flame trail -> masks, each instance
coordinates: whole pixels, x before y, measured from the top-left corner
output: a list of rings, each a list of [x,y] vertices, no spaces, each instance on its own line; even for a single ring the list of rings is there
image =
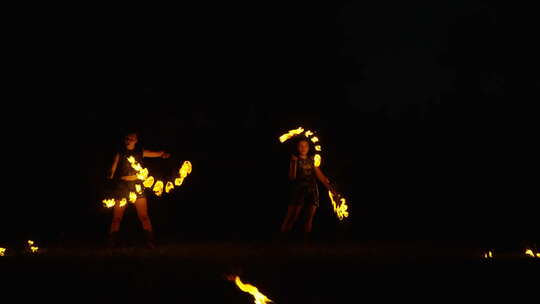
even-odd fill
[[[114,199],[105,199],[101,202],[106,206],[104,207],[110,208],[114,207],[116,203]]]
[[[136,199],[137,201],[137,196],[135,192],[130,192],[129,195],[129,201],[133,203],[135,203]]]
[[[154,193],[158,196],[161,196],[163,192],[164,185],[162,181],[161,180],[157,180],[153,188]]]
[[[135,189],[138,194],[142,194],[142,186],[140,184],[136,184],[135,187]]]
[[[334,196],[331,191],[328,191],[329,196],[331,200],[334,210],[334,211],[339,219],[340,221],[349,216],[348,210],[347,212],[348,207],[346,203],[346,199],[342,197],[338,193],[337,198],[339,203],[336,203]]]
[[[154,183],[154,178],[152,176],[148,177],[145,181],[144,179],[143,185],[147,188],[151,188]]]
[[[30,251],[31,249],[31,252],[36,253],[39,249],[40,248],[36,246],[32,246],[34,245],[34,241],[30,240],[27,241]]]
[[[288,133],[284,134],[279,137],[280,142],[282,143],[294,136],[301,134],[304,130],[302,127],[296,128],[298,129],[288,131]]]
[[[182,185],[184,178],[176,178],[175,181],[175,185],[178,186]]]
[[[243,283],[240,279],[239,276],[234,276],[234,279],[235,283],[239,288],[241,290],[247,293],[249,293],[253,296],[255,300],[254,304],[266,304],[274,301],[267,298],[264,294],[260,293],[258,289],[255,286],[248,284]]]
[[[119,202],[119,206],[122,207],[126,205],[127,203],[127,202],[126,198],[122,198]]]
[[[7,249],[5,248],[0,247],[0,256],[5,256],[5,253]]]
[[[173,183],[169,181],[166,184],[165,189],[166,193],[169,193],[174,187]]]

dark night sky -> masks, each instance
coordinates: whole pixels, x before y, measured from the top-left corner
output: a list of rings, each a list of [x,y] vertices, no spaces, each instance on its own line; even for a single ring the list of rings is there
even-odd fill
[[[21,29],[25,34],[15,36],[11,76],[7,83],[15,93],[9,110],[5,111],[5,147],[19,151],[4,158],[14,169],[16,196],[2,220],[8,238],[39,233],[41,238],[55,238],[62,233],[100,238],[108,223],[108,213],[98,208],[105,166],[122,128],[138,119],[146,146],[170,150],[176,158],[194,160],[194,180],[176,195],[154,204],[155,224],[167,236],[188,235],[207,237],[257,237],[245,232],[247,226],[264,234],[276,231],[284,211],[287,154],[276,138],[284,131],[303,125],[319,130],[325,141],[328,167],[322,169],[337,180],[351,200],[354,220],[347,227],[355,238],[396,238],[521,239],[537,235],[533,225],[535,205],[523,199],[529,184],[515,168],[530,168],[526,160],[530,129],[534,124],[531,112],[512,103],[512,99],[538,97],[537,50],[532,42],[509,33],[508,21],[501,12],[504,8],[473,1],[402,2],[398,4],[377,1],[316,4],[259,4],[206,7],[149,8],[141,15],[88,13]],[[330,234],[338,229],[330,211],[321,207],[316,230]],[[533,22],[525,16],[514,32],[527,37]],[[202,205],[208,206],[208,216],[195,220],[192,215]],[[40,173],[30,157],[43,156]],[[171,163],[149,162],[158,172]],[[28,180],[40,180],[32,190],[24,190]],[[51,177],[41,177],[44,170],[51,170]],[[69,190],[56,190],[64,182]]]

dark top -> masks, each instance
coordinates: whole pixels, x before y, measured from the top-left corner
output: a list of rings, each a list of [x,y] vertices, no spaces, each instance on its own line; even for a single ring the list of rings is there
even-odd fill
[[[314,157],[308,156],[305,160],[298,157],[295,183],[303,185],[316,186],[316,181],[314,161]]]

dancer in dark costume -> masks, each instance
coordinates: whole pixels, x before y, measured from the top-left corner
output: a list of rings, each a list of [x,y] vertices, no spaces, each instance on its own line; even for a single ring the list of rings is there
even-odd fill
[[[137,179],[136,172],[127,159],[129,156],[133,156],[138,163],[142,165],[143,157],[158,157],[167,158],[171,155],[163,151],[153,151],[145,150],[136,146],[138,139],[137,132],[130,132],[124,138],[124,147],[115,156],[109,174],[108,178],[113,179],[116,174],[118,181],[116,191],[116,198],[128,198],[131,191],[137,193],[137,200],[134,202],[138,216],[143,228],[147,247],[155,249],[155,245],[152,226],[147,209],[147,201],[143,190],[140,194],[136,192],[135,184],[143,184]],[[117,203],[114,207],[113,213],[113,217],[109,232],[109,246],[114,248],[117,244],[117,237],[120,225],[127,205],[121,206]]]
[[[306,210],[306,220],[304,224],[304,242],[309,241],[309,237],[312,230],[313,219],[317,208],[319,205],[319,193],[317,183],[318,179],[329,191],[334,191],[328,179],[315,164],[314,157],[308,154],[310,149],[310,144],[308,140],[304,139],[300,139],[297,144],[297,154],[291,155],[289,171],[289,178],[292,182],[291,195],[291,199],[289,203],[287,213],[281,227],[281,233],[289,233],[292,229],[300,214],[304,207]]]

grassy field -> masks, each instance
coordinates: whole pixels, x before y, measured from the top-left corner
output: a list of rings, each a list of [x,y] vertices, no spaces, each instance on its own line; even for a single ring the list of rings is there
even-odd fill
[[[425,302],[437,302],[443,299],[486,301],[514,288],[517,282],[519,290],[513,297],[533,297],[538,287],[539,259],[528,258],[521,252],[496,252],[493,259],[483,259],[483,249],[447,243],[401,242],[365,242],[353,243],[315,243],[311,245],[234,242],[205,242],[163,243],[155,251],[135,246],[110,250],[94,244],[65,244],[60,247],[42,248],[37,255],[22,251],[12,252],[0,258],[3,295],[13,292],[17,298],[35,301],[49,300],[71,302],[87,301],[101,303],[253,303],[253,298],[240,290],[225,277],[229,274],[238,274],[243,281],[254,285],[276,303],[374,303],[409,300]]]

